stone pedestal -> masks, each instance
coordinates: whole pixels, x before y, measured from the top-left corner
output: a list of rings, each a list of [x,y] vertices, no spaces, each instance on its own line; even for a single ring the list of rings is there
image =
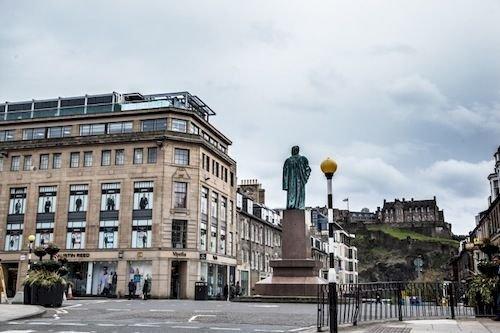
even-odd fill
[[[255,286],[255,294],[263,296],[316,296],[318,285],[327,283],[327,281],[319,277],[319,271],[322,265],[321,262],[311,259],[311,247],[309,231],[305,224],[304,210],[285,210],[283,213],[282,228],[282,260],[270,260],[270,265],[273,269],[273,275],[259,282]]]

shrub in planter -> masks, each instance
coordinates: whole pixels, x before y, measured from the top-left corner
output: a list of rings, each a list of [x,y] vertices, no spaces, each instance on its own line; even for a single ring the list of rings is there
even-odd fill
[[[40,261],[42,261],[42,258],[48,253],[45,250],[45,248],[41,246],[39,246],[34,249],[34,253],[38,258],[39,256]]]
[[[60,250],[58,246],[52,243],[49,243],[45,249],[46,253],[49,254],[50,258],[50,260],[53,260],[54,257]]]
[[[494,263],[490,262],[482,262],[478,264],[478,270],[483,274],[488,277],[494,277],[496,276],[499,269],[499,266]]]
[[[487,314],[488,311],[484,310],[494,308],[494,297],[497,283],[499,282],[499,277],[490,277],[483,274],[479,274],[472,279],[469,283],[467,290],[466,295],[469,301],[469,305],[476,307],[476,315],[481,316]]]
[[[31,304],[46,306],[57,307],[62,305],[64,289],[66,284],[65,279],[56,272],[43,269],[35,271],[31,271],[29,277],[24,282],[31,290]]]
[[[61,265],[57,261],[51,260],[45,260],[47,261],[40,262],[39,265],[40,266],[39,270],[44,270],[50,272],[56,272],[60,269]]]

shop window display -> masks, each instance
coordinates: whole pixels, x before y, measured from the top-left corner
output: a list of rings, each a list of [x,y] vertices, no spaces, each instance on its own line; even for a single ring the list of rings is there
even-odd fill
[[[106,184],[102,184],[101,189],[101,211],[116,211],[120,209],[120,183],[108,183]]]
[[[53,238],[54,222],[37,222],[36,225],[35,246],[43,246],[49,243],[53,242]]]
[[[118,229],[119,221],[100,221],[99,238],[99,248],[104,249],[112,249],[118,247]]]
[[[11,188],[10,190],[9,213],[11,215],[18,215],[25,214],[25,210],[27,189],[25,187],[23,188]]]
[[[144,182],[134,182],[134,203],[133,210],[144,210],[153,208],[153,181],[148,181]]]
[[[136,284],[136,288],[135,295],[138,296],[142,296],[144,284],[145,280],[148,279],[149,286],[151,286],[152,280],[152,263],[149,261],[130,261],[128,267],[128,281],[132,280]],[[155,292],[153,289],[153,293]]]
[[[132,231],[132,248],[147,248],[151,247],[152,229],[152,220],[133,220]]]
[[[73,222],[68,222],[67,230],[67,234],[66,249],[85,249],[85,233],[86,221],[80,221],[76,222],[72,221]]]
[[[39,188],[38,211],[38,213],[54,213],[56,208],[57,192],[57,186],[43,186]]]
[[[104,296],[116,295],[116,285],[118,278],[116,271],[117,264],[114,262],[93,262],[92,265],[92,287],[91,292],[93,295]]]
[[[70,187],[69,210],[69,212],[87,212],[88,196],[88,185],[71,185]]]

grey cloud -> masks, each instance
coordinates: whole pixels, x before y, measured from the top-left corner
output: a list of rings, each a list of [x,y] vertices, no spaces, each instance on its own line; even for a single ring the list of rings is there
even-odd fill
[[[446,97],[442,94],[435,84],[424,78],[418,75],[414,75],[402,78],[397,80],[390,85],[387,90],[388,95],[396,102],[400,104],[421,107],[431,106],[431,107],[443,105],[446,101]]]
[[[401,43],[397,43],[393,44],[389,44],[375,45],[370,48],[370,53],[374,55],[385,55],[396,54],[409,55],[413,55],[417,53],[416,49],[410,45]]]
[[[474,215],[485,207],[488,186],[484,167],[473,167],[489,159],[498,145],[498,134],[500,94],[498,37],[500,30],[497,20],[498,5],[493,0],[456,7],[454,0],[433,2],[425,6],[384,1],[366,4],[363,12],[353,4],[320,2],[305,6],[300,2],[258,1],[247,4],[233,1],[199,2],[149,1],[145,4],[131,1],[47,1],[2,2],[3,17],[0,35],[0,100],[14,100],[118,91],[138,91],[146,93],[187,90],[199,96],[218,113],[212,122],[233,140],[232,155],[238,162],[238,177],[259,178],[266,185],[269,206],[283,206],[284,194],[280,188],[281,167],[291,145],[298,143],[314,168],[308,188],[308,205],[325,204],[325,181],[318,168],[319,162],[328,155],[338,159],[340,168],[334,184],[335,205],[345,207],[341,199],[349,195],[352,209],[379,207],[384,198],[436,196],[457,230],[464,231],[474,226]],[[461,172],[442,162],[452,160],[473,165]],[[453,184],[454,177],[470,178],[471,183]],[[425,26],[421,24],[421,17],[427,17]],[[456,32],[467,30],[458,39]]]

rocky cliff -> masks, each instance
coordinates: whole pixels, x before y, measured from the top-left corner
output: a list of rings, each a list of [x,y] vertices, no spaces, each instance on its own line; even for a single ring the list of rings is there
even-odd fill
[[[373,224],[369,225],[358,224],[345,226],[349,231],[356,234],[355,245],[357,246],[359,263],[358,268],[360,282],[405,281],[412,281],[417,279],[417,271],[413,262],[420,255],[423,261],[423,269],[420,280],[425,281],[432,281],[441,280],[449,276],[450,271],[448,263],[453,254],[458,251],[458,241],[445,238],[433,237],[418,233],[412,230],[396,228],[381,224]]]

